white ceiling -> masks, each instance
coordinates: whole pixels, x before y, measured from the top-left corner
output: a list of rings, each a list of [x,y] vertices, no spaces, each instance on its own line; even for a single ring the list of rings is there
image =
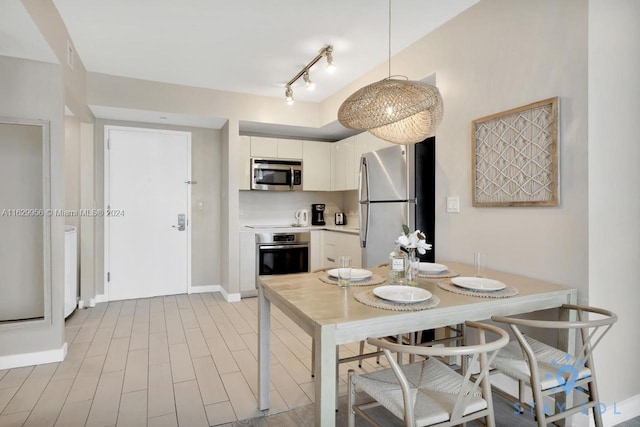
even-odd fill
[[[387,62],[389,38],[389,12],[387,0],[87,0],[52,0],[66,25],[78,53],[88,71],[162,82],[266,96],[284,98],[284,85],[315,57],[322,46],[334,45],[335,74],[326,73],[324,59],[311,69],[311,78],[316,84],[315,91],[307,91],[301,78],[293,87],[296,100],[320,102],[378,65]],[[391,43],[392,55],[404,49],[440,25],[474,4],[479,0],[394,0],[392,4],[391,27]],[[52,62],[57,61],[18,0],[2,0],[0,19],[0,54]],[[144,116],[143,112],[132,112],[131,117],[126,116],[126,112],[92,106],[92,110],[97,117],[127,119]],[[197,123],[205,118],[191,118],[190,122]],[[425,76],[407,76],[419,80]]]

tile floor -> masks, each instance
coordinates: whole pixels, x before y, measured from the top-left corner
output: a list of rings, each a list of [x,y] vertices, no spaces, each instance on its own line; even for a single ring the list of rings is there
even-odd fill
[[[271,409],[265,412],[257,410],[257,298],[247,298],[238,303],[228,303],[216,292],[151,298],[98,304],[95,308],[77,311],[66,321],[66,340],[69,345],[68,355],[64,362],[0,371],[0,427],[19,426],[39,427],[176,426],[191,427],[220,425],[293,426],[312,426],[314,393],[311,371],[311,339],[289,319],[276,309],[272,309],[272,360]],[[534,425],[531,419],[514,416],[505,402],[502,411],[505,417],[513,417],[500,425]],[[358,369],[356,363],[340,365],[340,394],[345,395],[347,369]],[[353,355],[358,349],[356,344],[340,347],[341,356]],[[364,361],[363,370],[380,369],[373,358]],[[392,418],[381,415],[384,425],[399,425]],[[343,414],[338,414],[339,425],[346,425]]]
[[[257,409],[257,298],[244,299],[239,303],[228,304],[218,293],[181,295],[98,304],[95,308],[77,311],[66,321],[66,338],[69,348],[65,362],[0,371],[0,426],[161,426],[203,426],[218,425],[266,415]],[[282,412],[307,406],[313,402],[313,380],[311,376],[310,338],[282,313],[275,310],[273,324],[272,408],[266,414]],[[341,390],[344,394],[347,366],[342,366]],[[356,344],[341,349],[342,355],[358,351]],[[367,369],[377,369],[376,365],[366,362]]]

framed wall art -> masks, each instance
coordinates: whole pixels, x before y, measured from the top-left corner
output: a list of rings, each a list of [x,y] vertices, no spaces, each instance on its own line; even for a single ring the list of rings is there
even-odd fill
[[[559,98],[555,97],[474,120],[472,124],[472,205],[476,207],[519,206],[557,206],[559,202],[559,162]]]

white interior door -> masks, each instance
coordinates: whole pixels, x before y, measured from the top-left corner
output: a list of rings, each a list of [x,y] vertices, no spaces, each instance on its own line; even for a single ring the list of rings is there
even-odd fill
[[[190,184],[190,133],[143,129],[106,127],[105,132],[107,140],[107,173],[108,189],[106,196],[110,216],[106,219],[108,236],[107,245],[108,299],[118,300],[184,293],[188,290],[190,275],[189,251],[190,245]],[[179,226],[179,215],[184,215],[184,228]]]

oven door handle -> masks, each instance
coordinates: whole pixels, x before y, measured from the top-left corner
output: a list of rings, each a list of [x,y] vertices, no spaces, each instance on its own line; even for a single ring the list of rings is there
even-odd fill
[[[259,249],[290,249],[305,248],[309,248],[309,245],[305,244],[302,244],[298,245],[259,245]]]

